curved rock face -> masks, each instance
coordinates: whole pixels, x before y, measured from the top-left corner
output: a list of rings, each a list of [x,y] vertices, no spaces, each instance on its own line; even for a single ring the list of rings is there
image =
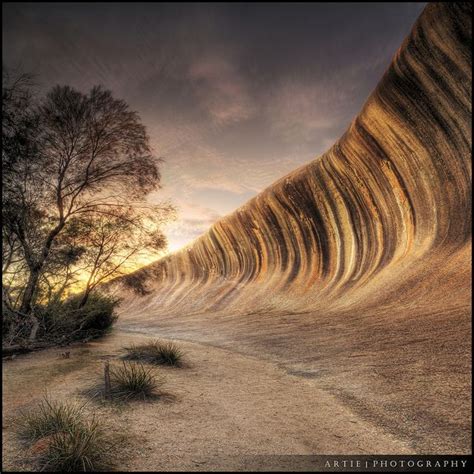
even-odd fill
[[[289,309],[306,309],[322,302],[331,305],[374,280],[383,271],[431,252],[462,247],[470,238],[471,172],[471,72],[470,27],[465,7],[434,5],[426,9],[409,37],[401,47],[379,85],[345,135],[324,155],[280,180],[241,208],[215,225],[189,248],[164,259],[147,270],[153,272],[154,284],[160,291],[160,306],[167,310],[198,312],[221,309],[241,311],[281,307],[281,298],[293,300],[287,304]]]
[[[383,419],[388,428],[411,437],[421,424],[439,420],[433,432],[417,438],[418,445],[429,452],[470,449],[466,425],[468,419],[469,351],[471,204],[471,5],[439,3],[427,6],[375,90],[342,138],[324,155],[284,177],[228,217],[221,220],[189,247],[125,278],[145,294],[137,297],[130,291],[122,306],[122,325],[159,330],[163,334],[197,338],[226,346],[237,345],[274,359],[298,373],[318,373],[320,384],[351,401],[358,410],[368,410],[372,399],[371,417]],[[389,420],[405,410],[409,414],[403,428]],[[375,377],[370,389],[356,383],[370,372]],[[396,389],[405,402],[383,398],[387,391]],[[411,413],[409,406],[414,396],[423,407]],[[457,397],[461,412],[453,414],[450,399]],[[430,386],[440,374],[445,377],[436,391]],[[420,373],[433,378],[419,386]],[[340,388],[341,376],[352,388]],[[376,371],[377,364],[386,365],[382,375]],[[449,420],[440,422],[449,411]]]

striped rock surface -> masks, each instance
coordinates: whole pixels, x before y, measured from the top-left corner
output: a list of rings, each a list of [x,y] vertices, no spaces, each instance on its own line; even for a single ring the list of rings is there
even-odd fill
[[[120,324],[123,328],[208,342],[274,360],[293,374],[306,377],[353,406],[356,410],[401,437],[423,452],[468,452],[470,444],[470,376],[471,134],[471,6],[466,3],[428,4],[366,104],[339,141],[323,155],[286,176],[215,225],[190,246],[127,277],[116,286],[123,296]]]

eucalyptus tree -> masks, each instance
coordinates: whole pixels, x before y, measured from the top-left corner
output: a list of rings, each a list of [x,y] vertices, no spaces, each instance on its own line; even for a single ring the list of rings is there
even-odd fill
[[[18,312],[35,320],[34,307],[40,285],[53,267],[58,275],[58,257],[62,252],[69,264],[85,259],[91,272],[85,294],[119,269],[122,255],[126,261],[141,248],[148,246],[164,248],[166,244],[159,227],[171,206],[152,205],[147,202],[147,195],[160,187],[160,159],[154,156],[146,129],[139,116],[122,100],[114,98],[111,92],[99,86],[94,87],[86,94],[67,86],[55,86],[42,100],[33,100],[24,83],[4,84],[3,89],[3,103],[7,105],[7,121],[3,120],[3,135],[2,160],[7,172],[3,182],[4,253],[12,260],[22,260],[24,283],[17,308]],[[100,251],[96,241],[102,224],[102,232],[115,239],[114,248],[106,247],[110,255],[104,262],[104,254],[99,255],[99,269],[90,264],[90,257]],[[121,237],[131,242],[133,236],[135,247],[130,255],[124,253],[127,247]],[[80,248],[77,248],[77,223],[82,225],[83,234],[80,239]],[[36,333],[33,326],[31,337]]]

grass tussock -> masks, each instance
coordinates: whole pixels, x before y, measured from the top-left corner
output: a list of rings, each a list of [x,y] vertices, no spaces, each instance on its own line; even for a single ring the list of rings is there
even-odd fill
[[[17,421],[18,432],[23,439],[34,441],[58,432],[66,432],[75,429],[81,423],[83,416],[83,405],[72,403],[51,400],[47,397],[43,397],[45,398],[34,408],[21,413]]]
[[[107,469],[110,466],[105,457],[106,452],[110,449],[109,445],[100,429],[96,419],[82,424],[78,425],[73,429],[63,432],[57,432],[52,436],[48,447],[40,457],[41,471],[69,472],[94,472]]]
[[[94,472],[107,469],[112,467],[107,455],[112,445],[100,428],[99,422],[84,411],[84,405],[79,405],[71,402],[53,401],[46,397],[34,408],[19,415],[18,432],[21,438],[33,443],[32,450],[37,457],[38,466],[40,471],[64,472]]]
[[[158,365],[166,365],[178,367],[182,366],[183,362],[183,353],[175,343],[171,342],[164,342],[156,340],[147,343],[126,347],[123,349],[125,352],[124,359],[129,360],[133,360]]]
[[[105,381],[104,377],[102,381],[91,388],[84,391],[83,394],[93,399],[101,398],[105,400],[120,402],[127,402],[133,400],[149,400],[163,397],[166,394],[160,390],[165,382],[164,377],[157,375],[153,369],[142,365],[141,363],[122,361],[121,365],[110,365],[109,373],[110,381],[110,391],[106,392]]]
[[[165,383],[164,377],[156,376],[151,368],[148,368],[139,363],[127,362],[123,361],[121,365],[115,366],[111,366],[110,370],[111,392],[112,398],[117,400],[124,401],[135,399],[139,399],[143,400],[160,397],[158,389]]]

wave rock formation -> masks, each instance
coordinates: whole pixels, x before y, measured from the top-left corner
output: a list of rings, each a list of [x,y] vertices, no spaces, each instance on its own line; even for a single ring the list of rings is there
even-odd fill
[[[340,140],[326,153],[276,182],[235,212],[221,220],[191,245],[125,278],[122,326],[236,348],[279,362],[292,373],[309,378],[389,430],[423,452],[467,452],[469,448],[469,389],[471,193],[471,6],[466,3],[435,3],[427,6],[370,98]]]

